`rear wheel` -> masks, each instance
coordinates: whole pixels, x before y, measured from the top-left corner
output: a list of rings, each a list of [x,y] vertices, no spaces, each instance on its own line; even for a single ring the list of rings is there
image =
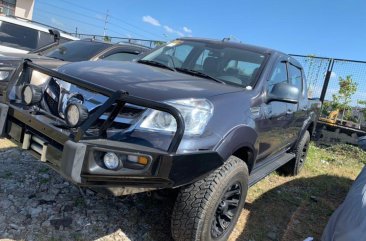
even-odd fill
[[[281,174],[294,176],[299,174],[303,168],[306,160],[309,147],[310,143],[310,135],[309,131],[305,131],[305,132],[301,138],[300,142],[299,142],[294,150],[296,157],[292,160],[283,166],[278,170]]]
[[[172,217],[172,232],[173,238],[177,241],[220,241],[227,240],[237,221],[244,205],[248,187],[248,169],[245,162],[236,157],[232,156],[219,168],[210,175],[204,179],[196,182],[188,186],[181,188],[176,201]]]

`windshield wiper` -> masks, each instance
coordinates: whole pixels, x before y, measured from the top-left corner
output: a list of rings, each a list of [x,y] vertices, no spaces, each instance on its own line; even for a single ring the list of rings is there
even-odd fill
[[[160,67],[171,70],[171,71],[175,71],[177,70],[164,64],[157,61],[149,60],[148,60],[141,59],[136,62],[140,63],[154,66]]]
[[[190,69],[184,68],[177,68],[175,69],[181,72],[196,76],[202,77],[204,78],[213,80],[219,83],[226,84],[225,82],[221,80],[207,74],[202,72]]]

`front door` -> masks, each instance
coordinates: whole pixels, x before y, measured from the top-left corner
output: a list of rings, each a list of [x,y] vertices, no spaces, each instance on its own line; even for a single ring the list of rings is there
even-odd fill
[[[288,130],[291,119],[291,115],[289,115],[287,105],[285,102],[277,101],[273,101],[269,103],[262,103],[260,107],[258,118],[256,118],[256,124],[258,135],[259,148],[258,153],[258,161],[262,160],[270,155],[275,154],[283,149],[289,142],[289,134]],[[278,61],[272,72],[271,76],[267,83],[267,93],[270,93],[274,85],[278,83],[288,83],[288,79],[287,68],[286,62]]]

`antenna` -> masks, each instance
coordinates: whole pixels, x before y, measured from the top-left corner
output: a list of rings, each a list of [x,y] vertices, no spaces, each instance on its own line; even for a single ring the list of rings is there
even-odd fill
[[[105,19],[104,24],[104,32],[103,36],[106,36],[107,26],[109,14],[108,15],[109,11],[110,10],[107,10]]]

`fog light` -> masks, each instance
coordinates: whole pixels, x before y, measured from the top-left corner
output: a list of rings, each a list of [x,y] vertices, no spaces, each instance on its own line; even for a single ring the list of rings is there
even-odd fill
[[[68,104],[65,110],[65,119],[68,125],[72,127],[74,127],[78,126],[86,120],[88,116],[88,110],[83,104],[75,102],[73,102]]]
[[[25,104],[28,105],[39,103],[42,98],[42,88],[37,86],[29,85],[25,85],[22,90],[22,98]]]
[[[111,152],[108,152],[104,155],[103,160],[105,167],[111,170],[115,170],[119,168],[121,164],[121,162],[117,155],[115,153]]]

